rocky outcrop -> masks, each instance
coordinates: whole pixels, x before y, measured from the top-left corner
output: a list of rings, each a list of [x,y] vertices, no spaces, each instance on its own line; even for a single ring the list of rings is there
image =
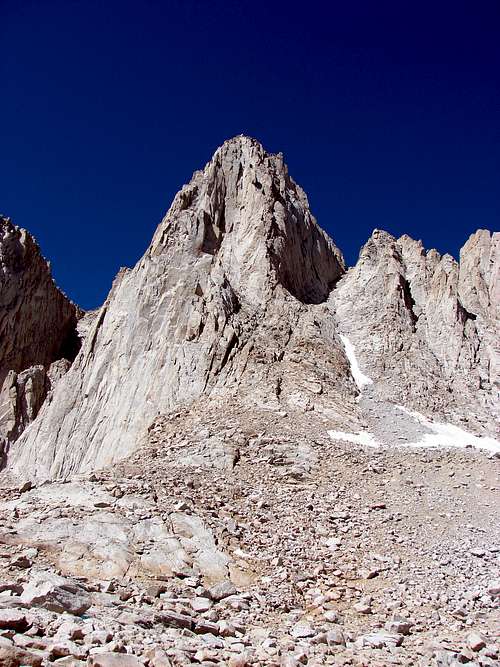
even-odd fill
[[[102,579],[121,578],[127,576],[158,578],[164,580],[176,577],[200,576],[207,588],[225,582],[229,585],[228,557],[217,548],[215,538],[198,516],[173,510],[165,518],[165,522],[158,518],[149,518],[155,507],[141,496],[128,494],[117,498],[97,485],[89,483],[47,485],[27,492],[15,506],[26,509],[26,518],[20,519],[15,535],[0,535],[0,543],[12,545],[27,544],[52,554],[61,572],[69,576]],[[35,516],[38,507],[46,508],[44,517]],[[68,519],[60,509],[71,508],[72,516]],[[115,492],[118,496],[124,493],[121,489]]]
[[[28,368],[19,374],[14,371],[10,371],[4,381],[0,394],[0,404],[3,432],[9,441],[14,441],[24,429],[36,416],[45,398],[47,391],[47,376],[43,366],[39,365]]]
[[[309,210],[306,195],[289,176],[281,155],[268,155],[259,143],[244,136],[226,142],[202,171],[195,173],[191,182],[179,192],[145,254],[134,269],[121,272],[90,331],[80,354],[29,432],[18,442],[13,455],[14,468],[44,476],[58,476],[105,465],[132,452],[157,415],[203,396],[243,396],[250,404],[293,409],[312,409],[349,414],[349,400],[354,404],[355,386],[325,302],[345,268],[341,253],[316,223]]]
[[[406,236],[396,239],[386,232],[375,230],[361,251],[357,265],[346,273],[332,296],[331,303],[339,328],[353,343],[359,363],[373,382],[368,391],[383,400],[406,405],[431,414],[444,416],[451,421],[463,422],[474,431],[491,433],[495,431],[495,409],[499,396],[498,350],[499,330],[498,307],[500,235],[481,230],[472,235],[462,250],[459,264],[449,255],[442,256],[434,250],[426,251],[421,243]]]
[[[475,323],[480,342],[480,353],[478,357],[478,381],[486,407],[494,414],[500,397],[500,232],[492,233],[486,230],[479,230],[469,238],[461,251],[458,290],[462,304],[467,311],[476,315]]]
[[[29,233],[13,225],[9,219],[0,216],[0,442],[4,446],[16,439],[29,422],[35,418],[56,374],[60,374],[61,363],[49,371],[55,361],[64,359],[72,361],[78,350],[79,343],[75,328],[80,312],[54,284],[47,261],[42,257],[38,245]]]

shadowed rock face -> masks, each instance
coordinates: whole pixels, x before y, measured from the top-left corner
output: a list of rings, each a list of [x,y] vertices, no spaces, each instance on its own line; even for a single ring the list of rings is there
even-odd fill
[[[75,333],[77,320],[79,313],[76,307],[56,286],[51,275],[49,265],[43,257],[35,240],[27,231],[16,227],[8,219],[0,216],[0,384],[10,370],[19,372],[33,365],[40,364],[46,367],[58,358],[74,359],[78,351],[78,339]]]
[[[14,226],[9,219],[0,216],[0,441],[9,442],[16,438],[28,423],[36,416],[50,386],[50,379],[46,374],[54,361],[64,358],[72,362],[78,351],[79,342],[75,331],[79,311],[56,286],[52,278],[49,266],[32,236],[24,230]]]

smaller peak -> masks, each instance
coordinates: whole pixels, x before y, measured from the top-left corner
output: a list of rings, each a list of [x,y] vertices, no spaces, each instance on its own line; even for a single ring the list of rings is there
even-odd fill
[[[461,248],[459,254],[460,262],[468,261],[468,257],[478,256],[484,254],[493,256],[492,253],[497,257],[500,250],[500,232],[492,231],[485,229],[478,229],[470,235]]]
[[[484,229],[478,229],[470,235],[466,243],[473,243],[477,242],[481,240],[488,242],[495,236],[495,232],[491,232],[490,230]]]
[[[376,227],[372,232],[368,240],[362,246],[359,253],[359,260],[368,257],[368,258],[374,256],[374,254],[385,253],[387,248],[396,243],[396,239],[389,233]]]
[[[487,236],[491,237],[492,236],[492,232],[490,230],[481,228],[478,228],[476,231],[471,234],[471,236]]]
[[[405,233],[402,235],[397,239],[398,243],[402,242],[415,244],[422,245],[422,242],[419,238],[418,240]]]
[[[396,238],[386,231],[381,229],[375,228],[372,233],[369,240],[373,241],[379,244],[382,243],[392,243],[396,241]]]

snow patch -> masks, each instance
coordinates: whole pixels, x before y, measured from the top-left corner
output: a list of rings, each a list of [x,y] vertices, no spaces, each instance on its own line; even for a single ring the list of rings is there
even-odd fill
[[[420,434],[419,440],[411,442],[402,442],[394,446],[399,448],[404,447],[424,448],[439,447],[455,447],[462,448],[471,447],[496,453],[500,453],[500,442],[492,437],[483,437],[472,434],[452,424],[432,421],[420,413],[408,409],[403,406],[393,406],[411,417],[428,431]],[[332,440],[338,440],[368,447],[377,448],[387,443],[380,443],[370,431],[363,431],[356,433],[329,430],[327,433]],[[397,412],[393,417],[397,421]]]
[[[373,434],[366,432],[360,432],[355,434],[338,431],[328,431],[328,435],[334,440],[339,440],[353,443],[365,446],[376,448],[380,446],[380,443],[374,438]]]
[[[398,405],[396,408],[409,415],[433,433],[424,433],[419,441],[414,443],[410,443],[411,446],[426,447],[454,447],[463,448],[470,446],[479,449],[484,449],[493,452],[500,452],[500,442],[490,437],[484,437],[475,435],[468,432],[455,425],[446,423],[431,421],[422,414]]]
[[[355,350],[353,345],[347,337],[347,336],[340,334],[340,338],[344,347],[346,355],[350,365],[351,374],[358,388],[362,390],[365,385],[373,384],[373,380],[362,372],[360,368],[355,354]]]

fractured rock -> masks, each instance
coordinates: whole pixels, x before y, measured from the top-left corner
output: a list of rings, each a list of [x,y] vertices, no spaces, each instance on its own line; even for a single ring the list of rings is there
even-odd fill
[[[347,364],[322,305],[345,270],[341,253],[312,217],[306,195],[290,177],[281,155],[268,154],[257,141],[239,136],[220,147],[210,162],[180,191],[155,234],[150,247],[134,269],[121,272],[92,326],[78,357],[56,387],[51,404],[45,404],[37,421],[11,452],[16,472],[29,471],[34,476],[59,476],[100,467],[131,454],[157,414],[207,393],[233,392],[244,382],[247,396],[255,402],[277,400],[277,389],[302,404],[301,378],[283,372],[283,354],[303,353],[309,345],[325,360],[317,379],[308,372],[307,379],[316,382],[326,373],[332,378],[331,388],[316,399],[327,406],[332,392],[350,387]]]
[[[132,655],[119,654],[113,653],[102,653],[104,654],[90,656],[87,663],[89,667],[143,667],[144,663],[136,657]]]
[[[0,630],[9,629],[14,630],[17,632],[23,632],[29,628],[31,624],[24,613],[16,609],[0,609]]]
[[[462,249],[459,264],[449,255],[441,255],[435,250],[426,251],[421,243],[405,235],[398,239],[381,230],[376,230],[361,250],[357,264],[346,273],[332,294],[331,305],[341,331],[354,346],[357,359],[371,383],[362,389],[366,398],[406,405],[426,413],[437,414],[461,425],[461,419],[466,418],[470,429],[482,434],[496,435],[495,405],[499,399],[500,379],[499,319],[500,261],[500,234],[480,230],[471,236]],[[369,413],[373,404],[365,403]]]
[[[77,616],[83,614],[91,605],[90,597],[82,587],[66,578],[54,574],[49,572],[41,572],[30,577],[30,580],[23,590],[21,597],[21,601],[26,605],[42,607],[50,611],[61,613],[66,612]]]
[[[45,398],[55,381],[54,374],[49,370],[54,361],[66,359],[68,363],[74,359],[79,347],[76,325],[81,312],[55,285],[47,262],[43,257],[36,242],[28,232],[13,225],[10,220],[0,215],[0,439],[11,444],[37,415]]]

